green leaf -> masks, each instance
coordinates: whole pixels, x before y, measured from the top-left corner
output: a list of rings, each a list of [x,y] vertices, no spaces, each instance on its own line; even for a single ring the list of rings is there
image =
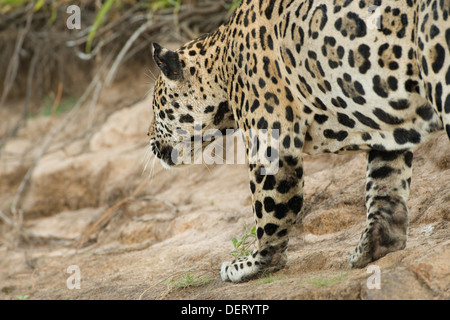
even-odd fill
[[[36,12],[44,5],[45,1],[46,0],[38,0],[35,5],[34,7],[34,11]]]
[[[57,17],[57,6],[55,5],[52,9],[51,15],[48,21],[48,25],[53,25],[53,24],[55,21]]]
[[[85,50],[87,54],[91,52],[91,46],[96,33],[99,27],[103,21],[103,19],[108,12],[111,8],[114,3],[119,0],[107,0],[102,6],[98,14],[97,15],[91,30],[90,30],[86,44],[86,50]]]

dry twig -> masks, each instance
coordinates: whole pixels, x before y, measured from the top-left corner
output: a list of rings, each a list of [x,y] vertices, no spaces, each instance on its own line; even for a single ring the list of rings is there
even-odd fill
[[[31,99],[31,94],[33,86],[33,80],[37,62],[39,60],[40,56],[39,52],[34,54],[30,64],[28,75],[27,84],[27,88],[25,100],[23,109],[21,117],[14,127],[8,131],[6,135],[0,142],[0,156],[2,152],[1,151],[4,145],[7,141],[11,137],[15,136],[18,131],[26,121],[27,115],[28,115],[29,103]]]
[[[111,59],[107,58],[100,70],[93,79],[83,94],[72,109],[63,119],[57,127],[48,134],[40,150],[37,155],[34,159],[32,164],[25,175],[12,202],[11,211],[13,214],[14,221],[18,222],[18,225],[21,225],[23,220],[23,215],[22,210],[19,209],[19,204],[33,172],[35,168],[44,154],[45,154],[53,140],[58,134],[61,130],[65,128],[67,124],[71,120],[78,110],[84,103],[91,93],[95,86],[99,80],[103,70]]]
[[[129,39],[123,47],[117,56],[111,67],[111,68],[105,80],[105,84],[108,88],[110,86],[113,80],[118,67],[120,64],[123,58],[134,42],[140,35],[148,29],[150,25],[149,25],[148,21],[147,21],[138,28]]]
[[[29,3],[26,9],[29,13],[27,17],[26,24],[24,28],[20,32],[16,42],[15,49],[9,64],[8,67],[5,78],[4,83],[5,88],[2,95],[0,99],[0,106],[3,105],[12,87],[14,81],[16,77],[19,65],[19,55],[25,38],[30,28],[34,12],[33,7],[34,9],[35,1]]]
[[[12,226],[14,225],[13,221],[0,210],[0,218],[4,221],[9,225]]]
[[[124,205],[130,202],[135,200],[137,195],[139,194],[148,182],[147,180],[143,180],[136,188],[131,195],[121,200],[106,210],[99,219],[96,220],[87,231],[85,231],[78,242],[78,248],[84,245],[94,233],[98,232],[102,227],[109,223],[114,213]]]

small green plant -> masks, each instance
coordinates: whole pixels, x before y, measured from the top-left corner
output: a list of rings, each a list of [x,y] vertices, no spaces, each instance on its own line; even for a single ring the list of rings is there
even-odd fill
[[[259,284],[268,284],[277,281],[282,280],[283,278],[279,276],[273,276],[273,274],[271,272],[266,274],[265,273],[260,277]]]
[[[182,3],[182,0],[156,0],[151,2],[151,7],[152,11],[156,11],[161,9],[165,9],[173,7],[177,13]]]
[[[184,289],[190,287],[194,287],[201,286],[211,281],[213,279],[204,276],[200,276],[190,275],[189,271],[187,271],[183,276],[182,278],[176,281],[169,281],[168,284],[173,286],[174,287],[182,288]]]
[[[106,0],[102,5],[96,17],[94,22],[88,35],[88,39],[87,39],[85,51],[86,53],[90,53],[91,51],[91,46],[95,35],[98,29],[103,22],[106,15],[111,8],[113,4],[117,2],[117,0]]]
[[[47,95],[47,96],[44,97],[43,105],[41,109],[40,115],[44,116],[57,115],[58,115],[65,112],[69,110],[74,106],[76,102],[76,98],[74,97],[68,97],[61,100],[57,106],[53,106],[54,102],[54,100]]]
[[[333,277],[327,278],[323,278],[321,277],[312,279],[308,282],[317,286],[328,286],[333,285],[333,284],[344,280],[347,276],[347,274],[342,274]]]
[[[15,297],[19,300],[25,300],[29,298],[31,296],[29,295],[19,295]]]
[[[254,226],[249,232],[247,224],[245,224],[245,230],[244,235],[242,235],[240,240],[239,240],[235,237],[232,238],[232,241],[234,248],[230,253],[232,255],[236,258],[250,255],[251,253],[251,246],[255,243],[256,239],[256,226]]]

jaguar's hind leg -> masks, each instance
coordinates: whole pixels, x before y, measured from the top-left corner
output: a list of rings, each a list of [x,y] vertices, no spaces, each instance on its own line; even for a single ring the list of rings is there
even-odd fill
[[[413,153],[409,150],[403,150],[401,151],[371,151],[368,156],[368,160],[366,182],[366,200],[367,216],[366,225],[359,242],[357,246],[351,253],[349,259],[349,264],[353,267],[363,267],[372,261],[376,260],[391,252],[405,248],[407,238],[408,222],[408,216],[407,201],[409,196],[412,168],[412,163]]]

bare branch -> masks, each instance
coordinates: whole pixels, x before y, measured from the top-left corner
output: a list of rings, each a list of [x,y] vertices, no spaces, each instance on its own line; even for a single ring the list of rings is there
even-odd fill
[[[11,210],[16,221],[18,219],[22,222],[22,211],[18,210],[18,206],[27,185],[35,168],[44,154],[45,154],[53,140],[62,129],[66,127],[67,123],[71,120],[80,107],[86,100],[96,86],[99,80],[103,70],[110,60],[108,57],[100,69],[100,70],[95,76],[86,89],[83,94],[72,109],[63,119],[58,126],[51,132],[47,135],[46,139],[36,157],[35,157],[31,166],[28,170],[20,185],[12,203]]]
[[[3,146],[9,138],[14,136],[20,128],[25,122],[27,117],[30,99],[31,99],[31,94],[33,86],[33,80],[37,62],[40,56],[39,52],[34,54],[30,64],[28,75],[27,86],[26,96],[24,105],[21,117],[17,123],[6,135],[0,143],[0,154],[1,156]]]
[[[129,39],[121,50],[120,52],[117,56],[107,76],[106,75],[105,83],[106,87],[110,86],[113,80],[118,67],[120,64],[123,58],[131,46],[134,42],[140,35],[141,34],[148,29],[150,25],[149,25],[148,21],[147,21],[138,28]]]
[[[32,19],[33,18],[35,1],[29,3],[27,7],[27,11],[29,12],[24,29],[21,30],[17,39],[14,52],[9,64],[5,77],[4,84],[4,90],[2,96],[0,100],[0,107],[3,105],[12,87],[12,85],[16,77],[19,65],[19,55],[22,48],[23,42],[30,28]]]
[[[12,226],[14,225],[13,221],[0,210],[0,218],[8,224]]]

